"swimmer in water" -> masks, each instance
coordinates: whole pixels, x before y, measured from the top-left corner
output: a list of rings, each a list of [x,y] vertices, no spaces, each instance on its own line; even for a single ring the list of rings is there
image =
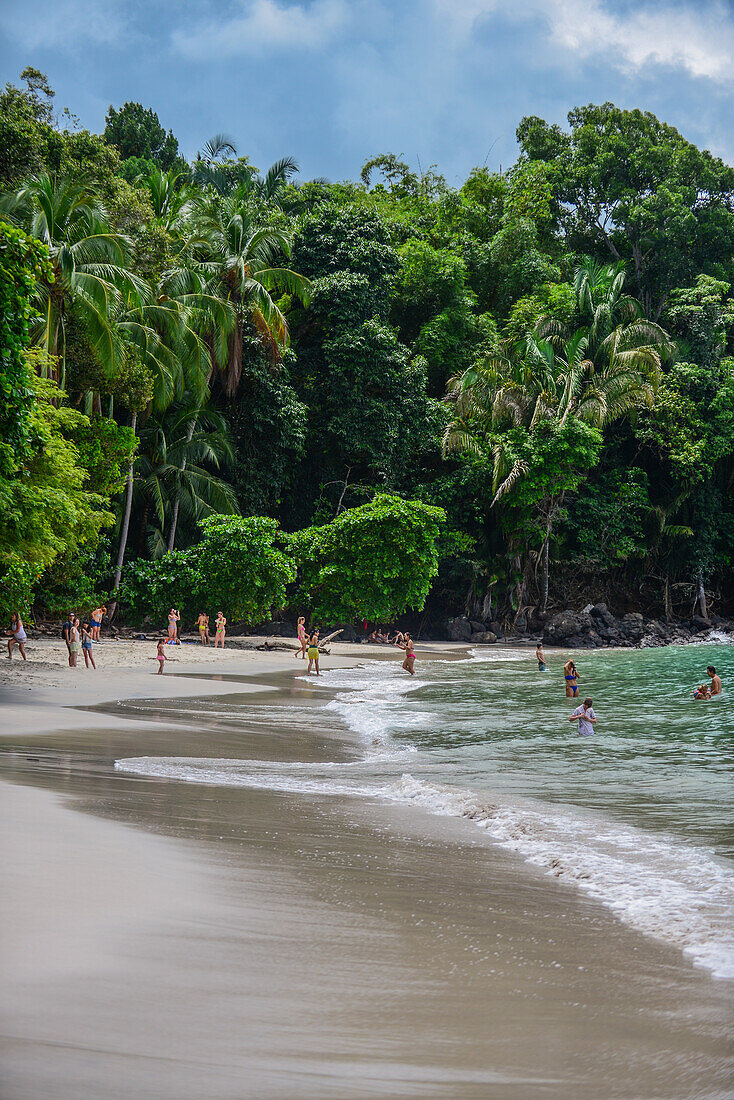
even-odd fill
[[[564,676],[566,684],[566,697],[570,698],[577,697],[579,693],[578,682],[580,678],[573,660],[569,659],[564,666]]]
[[[536,658],[538,662],[538,670],[542,672],[547,670],[547,668],[544,655],[542,642],[539,642],[536,647]]]
[[[569,717],[569,722],[578,721],[578,736],[587,736],[593,734],[594,730],[594,725],[597,719],[592,706],[593,702],[592,698],[588,697],[583,702]]]
[[[711,677],[710,694],[711,696],[720,695],[722,692],[722,682],[720,676],[718,675],[714,666],[707,666],[707,674]]]
[[[711,699],[712,693],[708,684],[701,684],[694,692],[693,696],[696,701],[707,701]]]

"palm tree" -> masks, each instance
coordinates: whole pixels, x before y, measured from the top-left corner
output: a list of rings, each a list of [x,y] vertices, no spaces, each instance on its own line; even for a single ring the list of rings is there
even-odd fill
[[[504,348],[450,381],[448,399],[454,404],[455,416],[444,434],[444,453],[463,451],[492,457],[492,507],[496,506],[529,471],[524,459],[516,457],[508,430],[514,427],[533,432],[542,421],[553,420],[562,427],[571,417],[600,429],[639,408],[653,405],[663,357],[672,347],[665,331],[642,317],[638,304],[623,294],[624,272],[586,266],[576,277],[580,313],[591,314],[590,324],[569,333],[553,319],[543,318],[526,339]],[[549,549],[553,523],[563,502],[563,491],[540,502],[545,532],[539,556],[542,562],[540,611],[546,613],[549,576]],[[518,606],[524,602],[524,582],[518,587]]]
[[[136,183],[147,191],[156,220],[168,231],[174,230],[186,213],[194,193],[192,189],[185,180],[184,174],[174,169],[165,172],[154,166],[149,173],[138,177]]]
[[[232,306],[240,318],[249,315],[264,338],[271,342],[274,352],[288,343],[288,327],[285,317],[272,292],[295,294],[307,305],[311,295],[311,282],[303,276],[277,263],[281,256],[289,256],[292,248],[292,235],[284,229],[270,225],[259,225],[243,187],[239,187],[231,195],[211,200],[202,206],[197,216],[195,232],[187,246],[198,262],[191,264],[207,276],[207,292]],[[230,398],[235,392],[242,373],[242,340],[241,327],[238,323],[229,334],[226,361],[225,393]]]
[[[52,282],[38,282],[37,300],[41,317],[36,326],[36,339],[60,364],[60,384],[64,384],[66,355],[65,326],[71,312],[77,315],[88,333],[98,362],[108,377],[113,378],[121,366],[125,353],[124,340],[114,320],[124,300],[141,303],[147,295],[147,285],[130,270],[128,258],[129,240],[123,235],[110,229],[102,202],[92,187],[67,177],[53,178],[45,173],[32,178],[18,190],[0,196],[0,214],[48,246],[54,277]]]
[[[234,456],[225,419],[208,405],[183,403],[171,408],[163,418],[152,418],[140,432],[140,450],[136,464],[135,490],[137,496],[142,499],[146,514],[151,512],[157,517],[158,525],[153,527],[148,546],[155,557],[174,550],[180,516],[197,521],[212,513],[237,514],[236,496],[232,487],[213,473]]]

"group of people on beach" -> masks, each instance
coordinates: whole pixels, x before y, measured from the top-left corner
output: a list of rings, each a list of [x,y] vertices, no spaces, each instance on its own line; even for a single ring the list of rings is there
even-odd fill
[[[308,659],[307,675],[311,673],[314,666],[316,675],[320,675],[319,664],[319,629],[315,629],[309,634],[306,629],[306,623],[305,616],[299,616],[297,624],[298,647],[294,654],[297,658]],[[414,668],[416,655],[413,641],[409,632],[397,631],[393,639],[388,639],[386,635],[379,637],[383,644],[392,644],[403,651],[405,655],[401,667],[411,675],[415,674]],[[368,641],[372,638],[370,634]]]

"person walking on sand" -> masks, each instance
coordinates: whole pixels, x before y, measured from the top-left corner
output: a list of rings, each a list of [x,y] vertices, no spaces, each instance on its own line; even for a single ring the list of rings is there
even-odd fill
[[[542,642],[539,642],[536,647],[536,653],[535,655],[538,662],[538,670],[542,672],[546,671],[547,667],[545,661]]]
[[[69,633],[69,651],[70,667],[77,668],[78,655],[81,649],[80,636],[80,621],[77,616],[74,620]]]
[[[199,632],[200,640],[203,645],[210,645],[209,628],[209,616],[202,611],[199,614],[197,621],[197,625]]]
[[[178,610],[174,608],[172,608],[169,613],[168,620],[168,644],[179,644],[177,634],[178,624],[180,620],[180,614]]]
[[[714,666],[707,666],[707,673],[711,678],[710,692],[711,696],[720,695],[722,692],[722,682],[720,676],[718,675]]]
[[[17,644],[23,660],[26,661],[25,644],[27,638],[23,623],[18,612],[12,612],[8,637],[8,659],[12,660],[13,647]]]
[[[295,651],[294,656],[299,657],[305,661],[308,644],[308,640],[305,628],[305,616],[299,616],[297,624],[297,633],[299,648]]]
[[[216,628],[215,635],[215,641],[214,646],[216,649],[221,641],[221,649],[224,649],[225,645],[226,627],[227,620],[221,611],[219,611],[215,623]]]
[[[577,697],[579,693],[578,682],[580,678],[573,660],[569,659],[564,666],[564,676],[566,684],[566,698]]]
[[[404,632],[402,641],[396,641],[395,645],[406,653],[401,667],[405,670],[409,672],[411,676],[414,675],[415,654],[414,645],[409,632]]]
[[[576,708],[569,717],[569,722],[578,721],[578,736],[587,736],[593,734],[594,730],[594,725],[597,720],[596,716],[593,710],[593,700],[589,697],[584,700],[582,705]]]
[[[62,627],[62,636],[65,642],[67,650],[69,667],[73,667],[72,656],[71,658],[70,637],[74,623],[75,615],[73,611],[69,611],[67,620],[65,622]]]
[[[307,650],[308,663],[307,674],[311,673],[312,667],[315,663],[315,674],[320,677],[319,660],[319,630],[315,630],[307,639],[308,643]]]
[[[89,668],[91,662],[92,669],[96,670],[96,666],[92,650],[94,638],[93,635],[93,625],[83,622],[81,628],[81,646],[85,662],[85,667]]]

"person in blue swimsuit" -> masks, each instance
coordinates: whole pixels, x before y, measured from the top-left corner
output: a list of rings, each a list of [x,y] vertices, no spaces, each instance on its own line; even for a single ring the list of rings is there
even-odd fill
[[[566,697],[569,698],[577,697],[579,693],[578,682],[580,678],[573,660],[569,659],[564,666],[564,676],[566,684]]]

